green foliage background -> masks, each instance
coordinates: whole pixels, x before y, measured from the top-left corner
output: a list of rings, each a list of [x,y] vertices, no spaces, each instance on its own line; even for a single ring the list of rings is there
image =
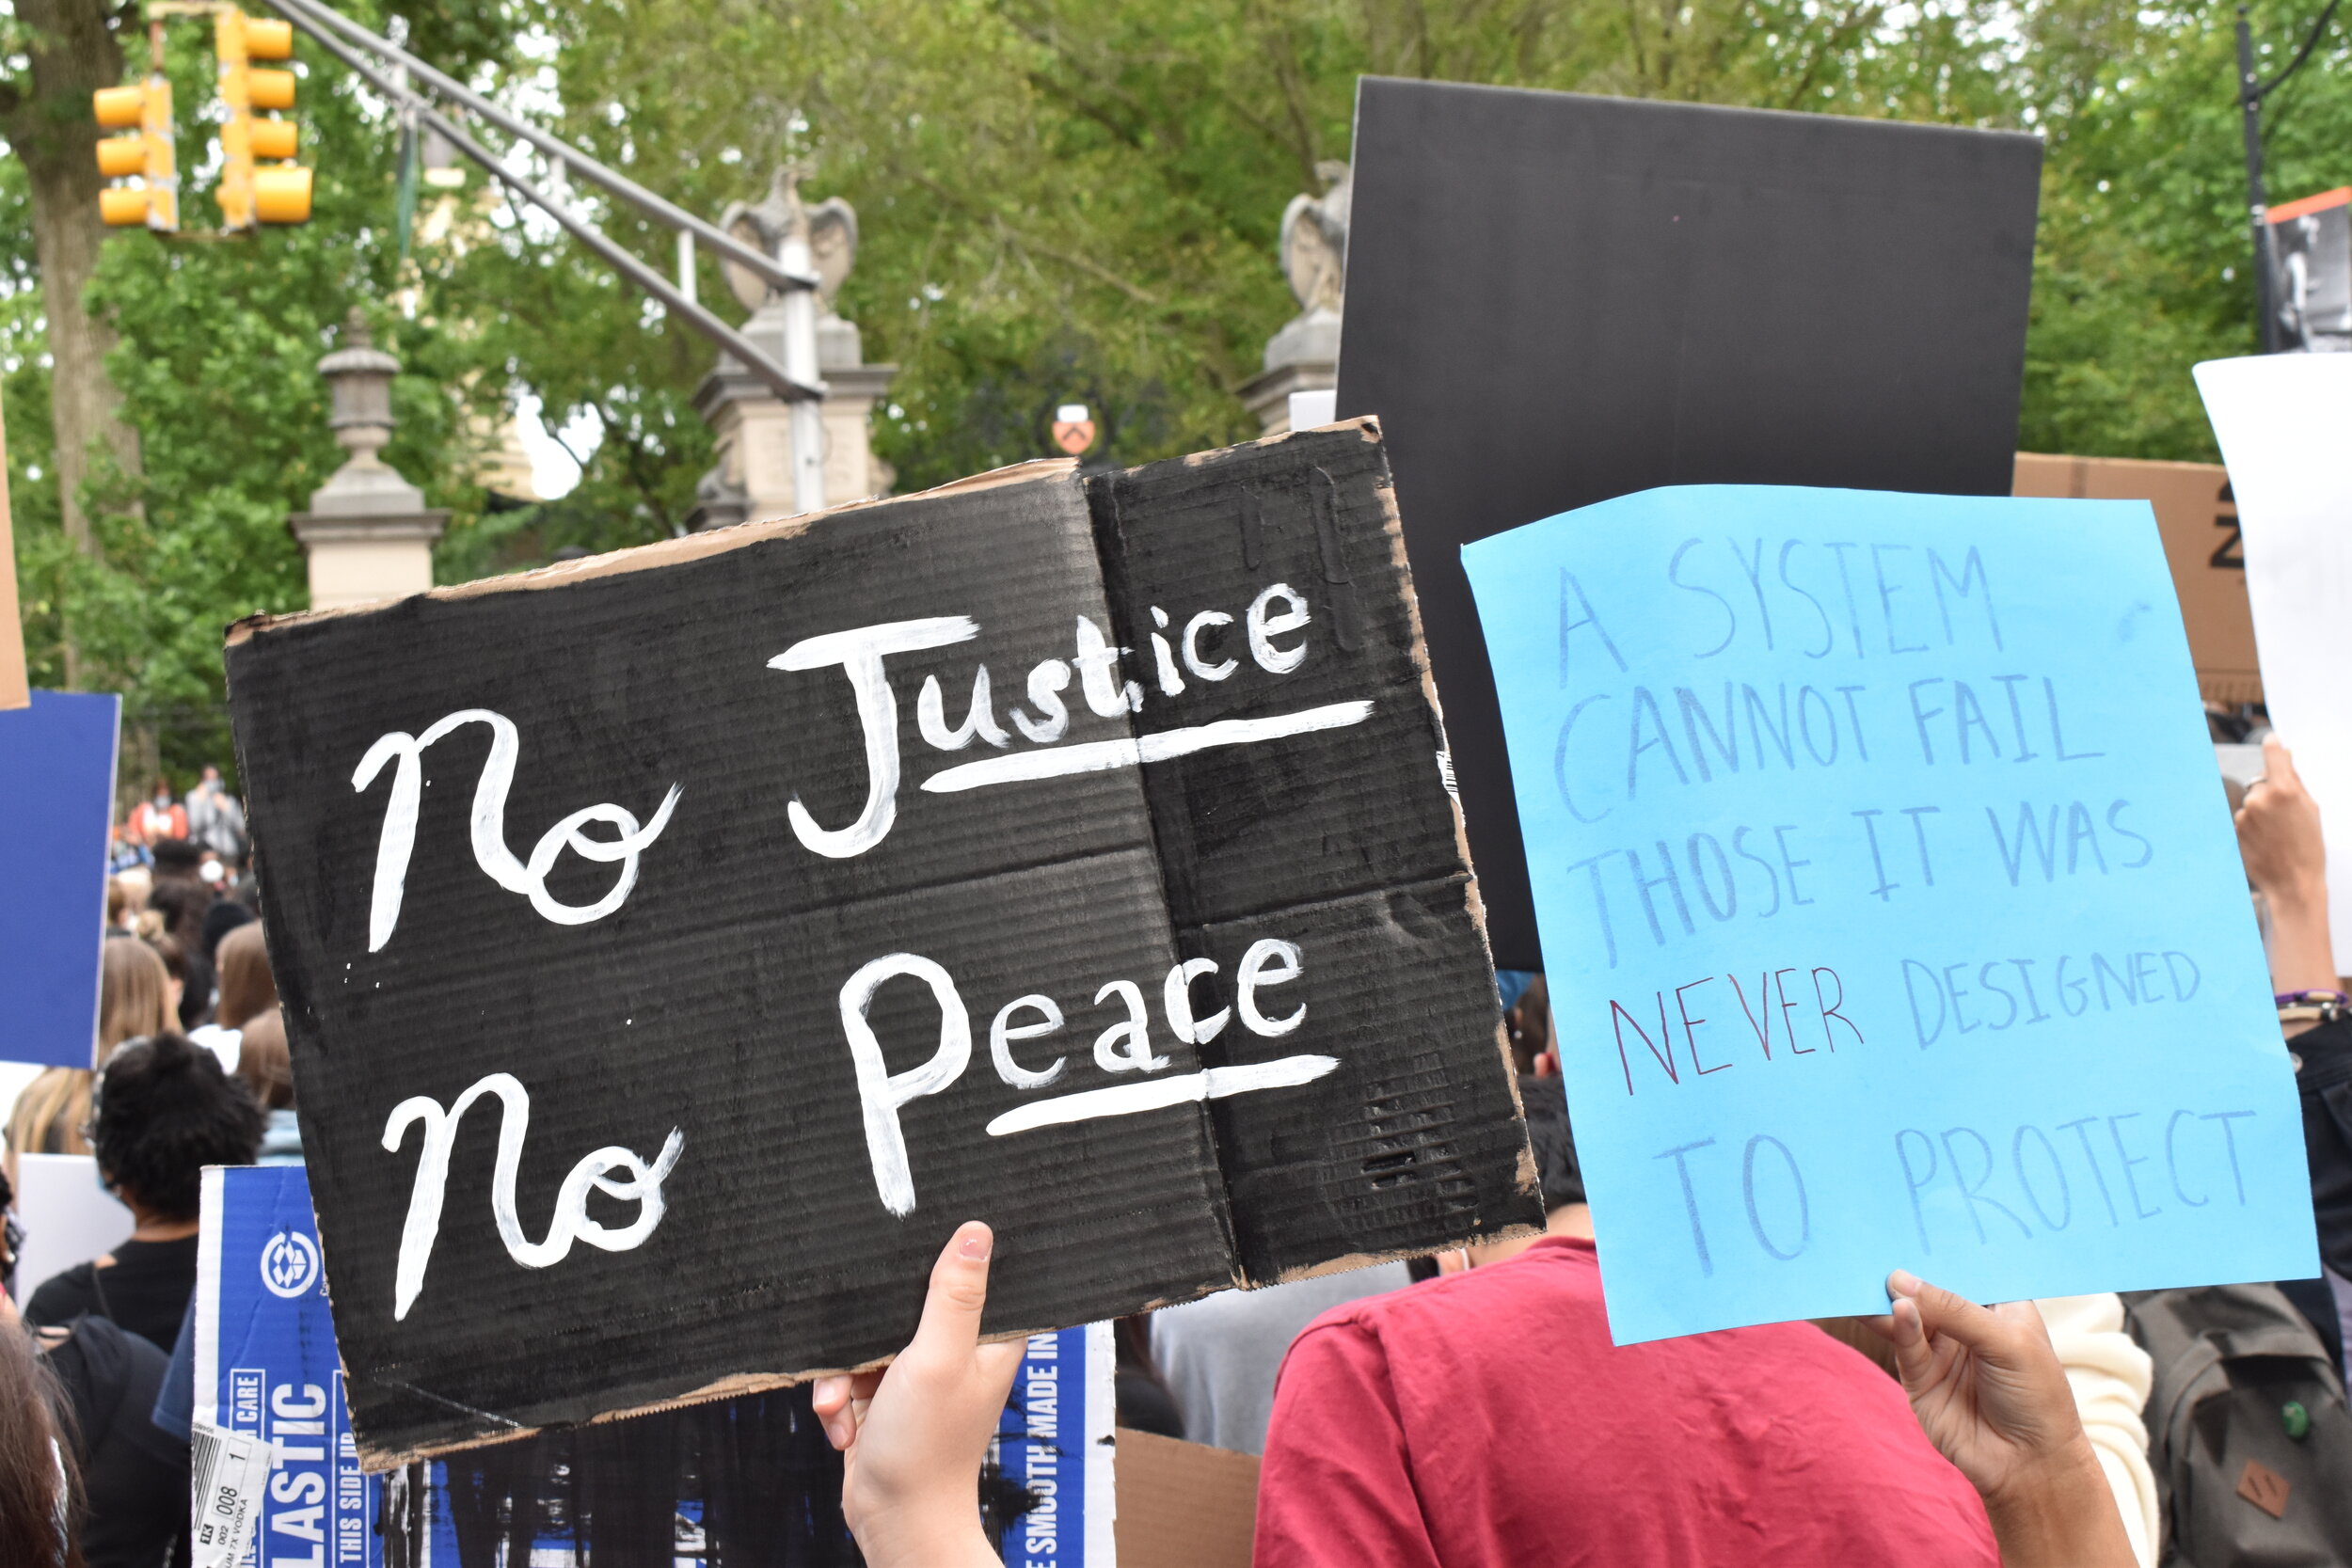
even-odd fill
[[[1094,405],[1111,459],[1137,462],[1255,434],[1235,393],[1292,306],[1274,256],[1279,213],[1322,159],[1346,157],[1355,77],[1375,72],[2037,130],[2049,145],[2020,446],[2102,455],[2212,459],[2188,366],[2252,346],[2230,5],[2106,0],[1628,0],[1614,7],[1509,0],[460,0],[400,8],[420,53],[499,92],[657,190],[704,213],[759,196],[783,157],[816,156],[811,191],[854,203],[864,243],[840,309],[864,330],[867,357],[902,366],[874,438],[905,490],[1041,452],[1056,403]],[[103,685],[124,690],[175,773],[226,755],[217,642],[228,620],[303,602],[301,562],[282,521],[338,462],[313,367],[355,302],[405,365],[392,460],[454,515],[437,569],[447,581],[668,535],[681,525],[710,443],[689,400],[711,356],[580,251],[470,182],[451,243],[423,245],[405,271],[393,237],[396,133],[382,104],[303,43],[305,157],[319,169],[313,223],[238,244],[162,243],[136,231],[113,240],[96,292],[123,336],[112,371],[145,444],[145,476],[103,486],[103,561],[72,560],[56,533],[40,309],[21,168],[0,160],[0,351],[28,637],[37,680],[57,680],[59,635],[69,617]],[[2281,200],[2352,181],[2351,28],[2342,24],[2267,110],[2271,190]],[[541,397],[549,426],[592,408],[606,431],[578,489],[556,503],[491,511],[475,475],[501,412],[525,392]],[[197,27],[173,29],[184,170],[202,168],[209,61]],[[2310,26],[2319,0],[2260,0],[2252,16],[2274,71]],[[581,195],[611,233],[667,271],[670,237]],[[212,222],[206,178],[183,190],[183,222]],[[713,267],[700,294],[734,309]]]

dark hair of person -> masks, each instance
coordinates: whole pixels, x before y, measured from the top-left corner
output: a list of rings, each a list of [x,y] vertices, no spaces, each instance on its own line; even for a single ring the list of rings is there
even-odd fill
[[[189,969],[185,947],[161,925],[161,917],[157,916],[153,930],[142,929],[140,940],[161,961],[168,977],[184,987],[189,977]]]
[[[12,1326],[0,1331],[0,1563],[11,1568],[83,1568],[78,1543],[83,1499],[68,1402],[46,1367],[37,1357],[30,1334]]]
[[[202,848],[185,838],[168,838],[156,841],[151,847],[157,890],[170,881],[177,880],[195,884],[201,890],[199,869],[202,857]]]
[[[217,965],[219,944],[230,931],[250,923],[256,918],[252,911],[225,894],[216,897],[207,910],[203,918],[201,942],[205,957]]]
[[[244,1083],[265,1112],[293,1107],[295,1099],[287,1037],[280,1009],[274,1005],[248,1019],[242,1026],[236,1078]]]
[[[163,916],[166,932],[179,942],[183,950],[196,951],[200,943],[205,912],[215,897],[210,888],[199,881],[159,880],[154,884],[148,897],[148,909]]]
[[[1563,1082],[1560,1078],[1523,1076],[1518,1083],[1546,1212],[1588,1201],[1572,1136]]]
[[[109,1184],[135,1196],[141,1206],[167,1219],[193,1219],[199,1213],[201,1169],[208,1164],[250,1164],[262,1136],[264,1116],[246,1085],[223,1072],[214,1053],[170,1032],[124,1045],[109,1061],[95,1090],[92,1144],[99,1169]]]
[[[1504,1019],[1515,1071],[1524,1078],[1534,1074],[1536,1058],[1551,1047],[1547,978],[1537,974],[1512,1006],[1505,1011]]]
[[[261,925],[250,921],[223,935],[216,953],[217,1022],[225,1029],[242,1029],[246,1021],[274,1007],[278,1000]]]

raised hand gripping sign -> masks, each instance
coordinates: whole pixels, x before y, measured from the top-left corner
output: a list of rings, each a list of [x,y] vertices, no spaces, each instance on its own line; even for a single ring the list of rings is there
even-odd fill
[[[1712,485],[1645,491],[1476,542],[1462,552],[1497,674],[1578,1148],[1592,1196],[1613,1335],[1623,1343],[1753,1323],[1884,1310],[1883,1277],[1899,1265],[1982,1300],[2312,1275],[2318,1269],[2296,1091],[2165,562],[2147,505]]]
[[[1001,1236],[992,1329],[1045,1331],[1337,1262],[1424,1250],[1539,1219],[1377,431],[1363,424],[1085,480],[1057,464],[823,516],[752,526],[371,609],[241,626],[228,649],[231,694],[356,1433],[372,1465],[539,1425],[764,1386],[889,1354],[912,1333],[928,1263],[959,1221],[986,1218]]]

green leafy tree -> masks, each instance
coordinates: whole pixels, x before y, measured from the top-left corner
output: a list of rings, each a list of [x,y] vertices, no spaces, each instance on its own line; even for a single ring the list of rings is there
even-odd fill
[[[40,415],[60,372],[42,348],[48,301],[21,247],[0,326],[28,660],[35,682],[120,690],[126,698],[125,788],[159,767],[183,784],[204,762],[230,763],[219,647],[223,627],[241,615],[305,607],[304,564],[284,521],[342,459],[325,423],[325,388],[314,369],[351,306],[360,304],[406,369],[394,390],[402,423],[389,459],[425,480],[437,503],[477,507],[464,392],[476,367],[452,334],[394,309],[398,261],[391,236],[395,125],[306,44],[297,50],[304,161],[318,169],[312,222],[230,240],[165,240],[138,229],[111,235],[100,249],[84,303],[115,341],[103,367],[124,423],[140,435],[140,467],[98,465],[78,486],[89,523],[86,543],[68,529],[64,499],[74,488]],[[179,110],[181,169],[204,169],[213,128],[200,111],[213,98],[209,28],[185,24],[170,29],[167,62]],[[20,241],[34,214],[12,166],[0,166],[0,237]],[[181,206],[183,230],[217,225],[217,209],[186,181]]]
[[[904,490],[1041,453],[1055,405],[1088,402],[1104,431],[1097,457],[1136,462],[1254,435],[1238,395],[1292,305],[1274,259],[1279,214],[1323,160],[1346,157],[1357,77],[1383,73],[2038,131],[2048,144],[2020,445],[2037,450],[2199,459],[2213,450],[2187,371],[2197,359],[2250,349],[2252,318],[2228,7],[2203,0],[2125,6],[2121,0],[1630,0],[1610,7],[1528,0],[479,0],[399,8],[417,48],[678,202],[707,214],[762,195],[780,162],[814,158],[813,196],[845,195],[859,210],[864,245],[840,303],[875,359],[901,367],[874,435]],[[223,753],[217,633],[234,616],[302,602],[301,562],[281,524],[336,463],[314,367],[354,301],[405,364],[392,460],[454,513],[436,570],[447,581],[666,536],[682,528],[712,446],[691,402],[713,351],[483,178],[424,206],[412,261],[395,240],[397,123],[388,106],[303,43],[305,155],[320,171],[314,222],[232,245],[110,239],[85,300],[122,341],[105,363],[143,456],[62,488],[48,432],[57,386],[31,164],[0,163],[0,343],[29,632],[38,677],[61,680],[68,628],[87,628],[87,683],[119,686],[155,736],[151,754],[182,769]],[[2342,26],[2265,111],[2272,190],[2283,199],[2346,181],[2352,116]],[[550,428],[591,414],[602,433],[571,495],[519,508],[485,494],[479,465],[517,398],[538,397]],[[174,32],[184,168],[199,168],[209,57],[190,28]],[[654,267],[673,264],[670,234],[579,183],[570,198]],[[2320,0],[2261,0],[2253,18],[2274,72],[2308,27]],[[70,538],[68,495],[92,498],[90,554]],[[740,315],[706,257],[700,297]]]

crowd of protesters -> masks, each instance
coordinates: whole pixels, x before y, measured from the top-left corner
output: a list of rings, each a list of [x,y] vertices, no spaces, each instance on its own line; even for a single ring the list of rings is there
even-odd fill
[[[23,1088],[8,1114],[0,1171],[0,1206],[10,1211],[0,1265],[0,1402],[16,1419],[0,1436],[0,1564],[148,1568],[188,1561],[192,1325],[202,1167],[301,1157],[286,1038],[265,946],[242,808],[212,768],[183,800],[162,780],[115,831],[101,952],[98,1028],[88,1067],[48,1067]],[[99,1180],[130,1213],[131,1233],[105,1253],[44,1280],[15,1277],[25,1229],[13,1212],[22,1155],[92,1155]]]
[[[1503,974],[1502,1000],[1549,1219],[1543,1234],[1193,1303],[1122,1324],[1121,1422],[1263,1455],[1254,1558],[1267,1568],[1492,1568],[1525,1563],[2222,1565],[2352,1560],[2352,1418],[2344,1395],[2352,1306],[2352,1008],[2332,972],[2318,811],[2275,741],[2262,779],[2231,801],[2299,1083],[2325,1273],[2318,1279],[1979,1307],[1897,1271],[1884,1317],[1737,1329],[1624,1347],[1613,1345],[1543,977]],[[236,806],[212,772],[184,803],[161,791],[132,813],[108,899],[98,1037],[89,1069],[48,1069],[22,1092],[7,1121],[5,1207],[22,1153],[87,1153],[134,1222],[126,1241],[47,1280],[13,1279],[23,1229],[10,1215],[0,1275],[0,1563],[72,1568],[185,1562],[199,1176],[204,1165],[301,1159],[285,1036]],[[994,1563],[973,1489],[1023,1348],[979,1339],[993,1236],[977,1222],[960,1228],[935,1265],[918,1334],[886,1371],[818,1380],[812,1406],[844,1460],[843,1511],[874,1568]]]

